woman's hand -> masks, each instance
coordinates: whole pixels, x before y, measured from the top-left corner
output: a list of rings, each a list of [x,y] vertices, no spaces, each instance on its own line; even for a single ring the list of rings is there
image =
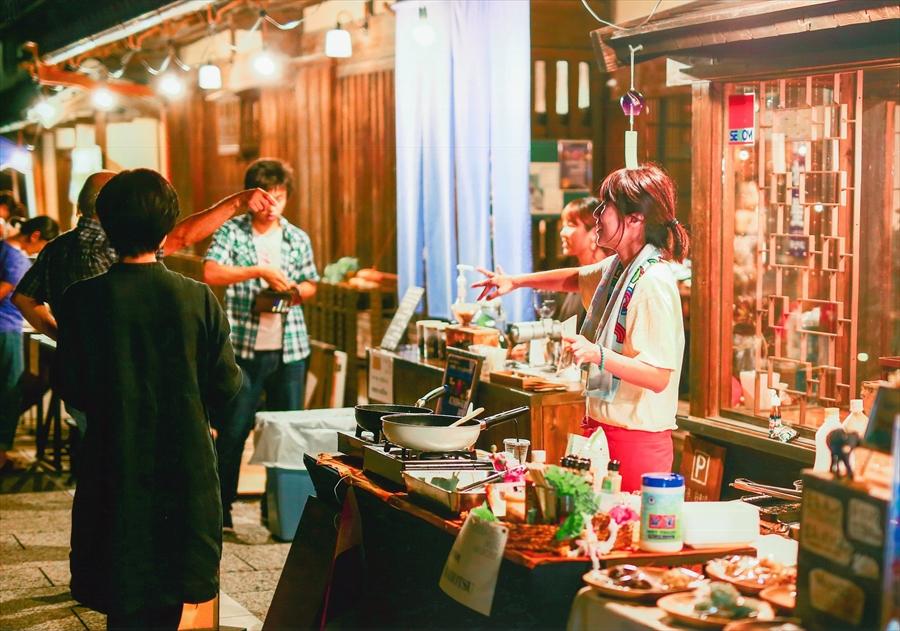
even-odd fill
[[[572,337],[564,337],[564,350],[572,353],[574,362],[577,365],[589,363],[600,364],[602,357],[600,346],[589,341],[584,336],[579,335]]]
[[[470,285],[473,288],[482,288],[482,291],[476,300],[490,299],[505,295],[509,293],[516,288],[512,276],[506,275],[502,268],[498,264],[496,273],[480,267],[476,269],[488,278]]]

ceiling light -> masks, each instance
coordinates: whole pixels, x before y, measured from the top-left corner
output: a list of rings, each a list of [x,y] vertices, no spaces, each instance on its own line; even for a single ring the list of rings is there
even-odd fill
[[[326,56],[334,58],[349,58],[352,54],[352,44],[349,32],[341,28],[340,24],[337,24],[335,28],[326,32],[325,47],[325,52]]]
[[[107,111],[111,110],[116,104],[116,97],[107,87],[101,87],[94,90],[91,97],[94,107],[98,109],[98,110]]]
[[[264,77],[271,78],[277,76],[280,70],[279,65],[270,52],[263,50],[253,58],[252,65],[255,72]]]
[[[208,63],[199,67],[198,74],[198,84],[201,89],[208,90],[214,90],[221,89],[222,85],[222,78],[220,68],[214,64]]]
[[[158,86],[159,91],[164,95],[170,98],[177,98],[183,95],[185,88],[183,81],[178,77],[170,72],[162,76],[159,81]]]
[[[426,7],[421,6],[418,11],[419,19],[413,31],[413,37],[418,44],[424,47],[430,46],[434,43],[435,37],[435,31],[428,20]]]
[[[45,127],[51,127],[55,122],[57,115],[57,108],[51,103],[45,99],[41,99],[30,109],[30,117],[38,121]]]

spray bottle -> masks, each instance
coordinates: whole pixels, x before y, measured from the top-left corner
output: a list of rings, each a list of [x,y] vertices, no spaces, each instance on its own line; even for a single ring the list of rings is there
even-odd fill
[[[827,437],[831,432],[842,428],[839,416],[839,409],[835,407],[825,408],[825,418],[822,424],[816,432],[815,437],[816,452],[813,470],[819,472],[829,472],[831,465],[831,453],[827,443]]]

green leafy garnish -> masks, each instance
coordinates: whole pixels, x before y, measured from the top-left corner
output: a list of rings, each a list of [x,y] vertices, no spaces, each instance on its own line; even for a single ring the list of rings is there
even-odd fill
[[[454,473],[452,477],[448,478],[442,477],[435,477],[430,480],[431,484],[449,492],[453,492],[458,486],[460,481],[457,473]]]
[[[482,505],[471,510],[471,514],[477,517],[483,521],[490,522],[494,522],[498,521],[497,517],[493,513],[485,501]]]
[[[598,510],[598,503],[591,486],[584,477],[555,466],[549,466],[545,472],[545,478],[554,489],[558,497],[568,496],[573,497],[573,510],[562,524],[556,534],[557,540],[565,540],[574,538],[581,534],[585,526],[584,515],[592,515]]]

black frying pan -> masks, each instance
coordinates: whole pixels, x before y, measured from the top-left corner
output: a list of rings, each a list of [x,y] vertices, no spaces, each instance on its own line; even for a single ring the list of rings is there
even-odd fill
[[[382,417],[386,415],[403,413],[426,414],[432,414],[432,410],[424,406],[429,401],[443,395],[447,392],[447,387],[443,385],[425,394],[416,402],[415,406],[394,404],[379,404],[359,405],[355,406],[355,417],[358,429],[357,436],[362,431],[372,432],[376,440],[379,440],[382,429]]]

